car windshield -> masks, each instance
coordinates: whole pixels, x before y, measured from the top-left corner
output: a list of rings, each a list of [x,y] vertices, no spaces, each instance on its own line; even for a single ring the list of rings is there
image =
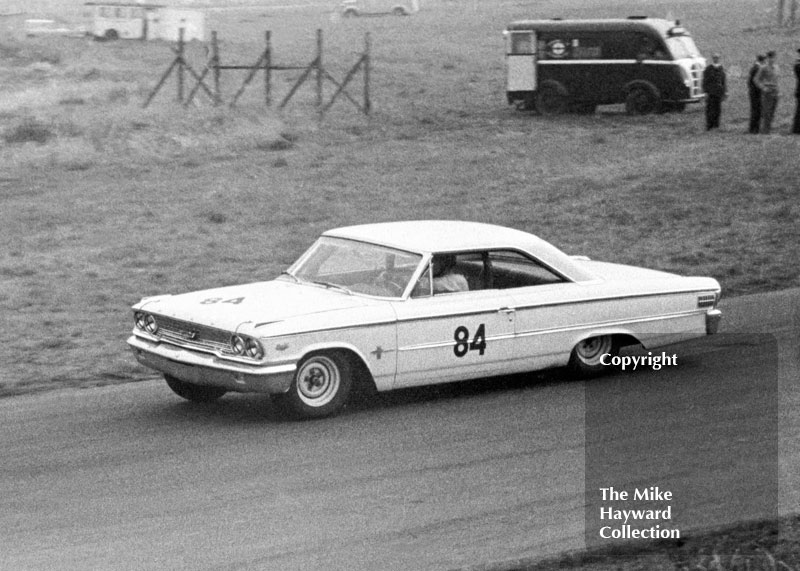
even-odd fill
[[[422,259],[421,255],[378,245],[332,237],[321,237],[299,260],[287,273],[299,280],[349,292],[385,297],[401,297]]]
[[[692,38],[688,36],[675,36],[667,38],[666,43],[674,59],[680,59],[700,57],[700,54]]]

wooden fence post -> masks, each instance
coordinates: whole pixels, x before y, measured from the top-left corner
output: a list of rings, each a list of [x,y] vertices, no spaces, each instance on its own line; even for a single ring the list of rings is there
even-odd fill
[[[371,109],[370,90],[370,70],[371,62],[370,58],[371,46],[371,37],[369,32],[366,32],[365,37],[365,52],[363,58],[364,92],[364,114],[369,115]]]
[[[178,62],[177,85],[177,101],[182,104],[184,100],[184,69],[185,65],[184,56],[184,28],[179,28],[178,47]]]
[[[321,116],[322,115],[323,101],[323,76],[324,72],[323,63],[323,50],[322,29],[317,29],[317,48],[316,71],[316,85],[317,109]]]
[[[214,86],[214,105],[217,106],[221,104],[221,99],[220,76],[221,72],[220,65],[221,65],[219,51],[217,32],[212,30],[212,64],[214,72],[213,76]]]
[[[265,56],[264,60],[265,70],[265,102],[267,107],[270,107],[272,102],[271,95],[271,72],[272,68],[271,47],[271,31],[267,30],[265,33]]]

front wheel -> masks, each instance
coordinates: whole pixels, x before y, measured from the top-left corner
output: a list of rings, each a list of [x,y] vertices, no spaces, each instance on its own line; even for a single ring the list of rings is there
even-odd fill
[[[619,354],[619,346],[612,335],[600,335],[602,336],[592,337],[579,342],[573,349],[568,365],[569,369],[581,377],[593,376],[609,368],[609,364],[603,364],[603,361],[610,364],[610,359]],[[606,355],[609,355],[604,359],[602,358]]]
[[[322,418],[339,412],[348,399],[352,384],[352,373],[349,361],[337,352],[311,354],[299,364],[292,384],[288,392],[274,397],[278,404],[300,418]]]
[[[167,384],[176,394],[187,400],[195,402],[209,402],[217,400],[227,392],[224,388],[197,385],[183,381],[171,376],[165,374],[164,377]]]
[[[660,97],[656,89],[648,85],[638,85],[631,88],[628,93],[625,100],[626,112],[631,115],[645,115],[657,112],[660,106]]]

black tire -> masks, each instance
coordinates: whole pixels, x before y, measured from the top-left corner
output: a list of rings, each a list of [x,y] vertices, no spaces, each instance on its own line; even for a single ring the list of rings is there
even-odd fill
[[[350,361],[338,352],[313,353],[302,360],[298,366],[292,385],[287,393],[273,396],[278,405],[294,416],[301,418],[320,418],[333,415],[340,411],[348,400],[352,386],[352,367]]]
[[[587,377],[594,376],[613,368],[609,365],[605,365],[601,362],[603,355],[609,354],[613,357],[619,354],[620,345],[612,335],[603,335],[586,339],[577,344],[573,349],[569,362],[568,367],[571,371],[580,377]],[[607,364],[610,360],[606,358]]]
[[[569,107],[569,100],[565,89],[555,82],[544,82],[536,92],[535,101],[537,111],[543,115],[559,115],[567,112]]]
[[[596,112],[597,104],[593,103],[581,102],[583,103],[574,103],[571,107],[571,111],[577,114],[584,115],[592,115]]]
[[[119,35],[117,31],[114,29],[108,29],[110,30],[106,30],[104,36],[103,36],[105,40],[110,41],[114,41],[119,39]]]
[[[518,110],[523,111],[536,111],[536,100],[534,94],[530,94],[521,99],[515,101],[515,105]]]
[[[185,382],[169,375],[164,374],[164,377],[167,384],[176,394],[187,400],[194,402],[211,402],[216,400],[223,396],[227,391],[219,387],[203,386]]]
[[[359,15],[358,11],[354,9],[348,9],[344,11],[343,15],[345,18],[349,18],[358,17]]]
[[[407,15],[407,11],[404,8],[400,7],[395,7],[392,12],[395,16],[403,16]]]
[[[654,86],[645,83],[632,86],[627,93],[625,102],[626,112],[630,115],[645,115],[657,112],[659,111],[661,98],[657,90]]]

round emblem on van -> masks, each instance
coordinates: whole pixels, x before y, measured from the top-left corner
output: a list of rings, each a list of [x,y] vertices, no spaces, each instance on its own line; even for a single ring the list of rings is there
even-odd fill
[[[551,57],[558,58],[564,58],[567,54],[567,44],[563,40],[557,39],[550,41],[547,45],[547,51]]]

